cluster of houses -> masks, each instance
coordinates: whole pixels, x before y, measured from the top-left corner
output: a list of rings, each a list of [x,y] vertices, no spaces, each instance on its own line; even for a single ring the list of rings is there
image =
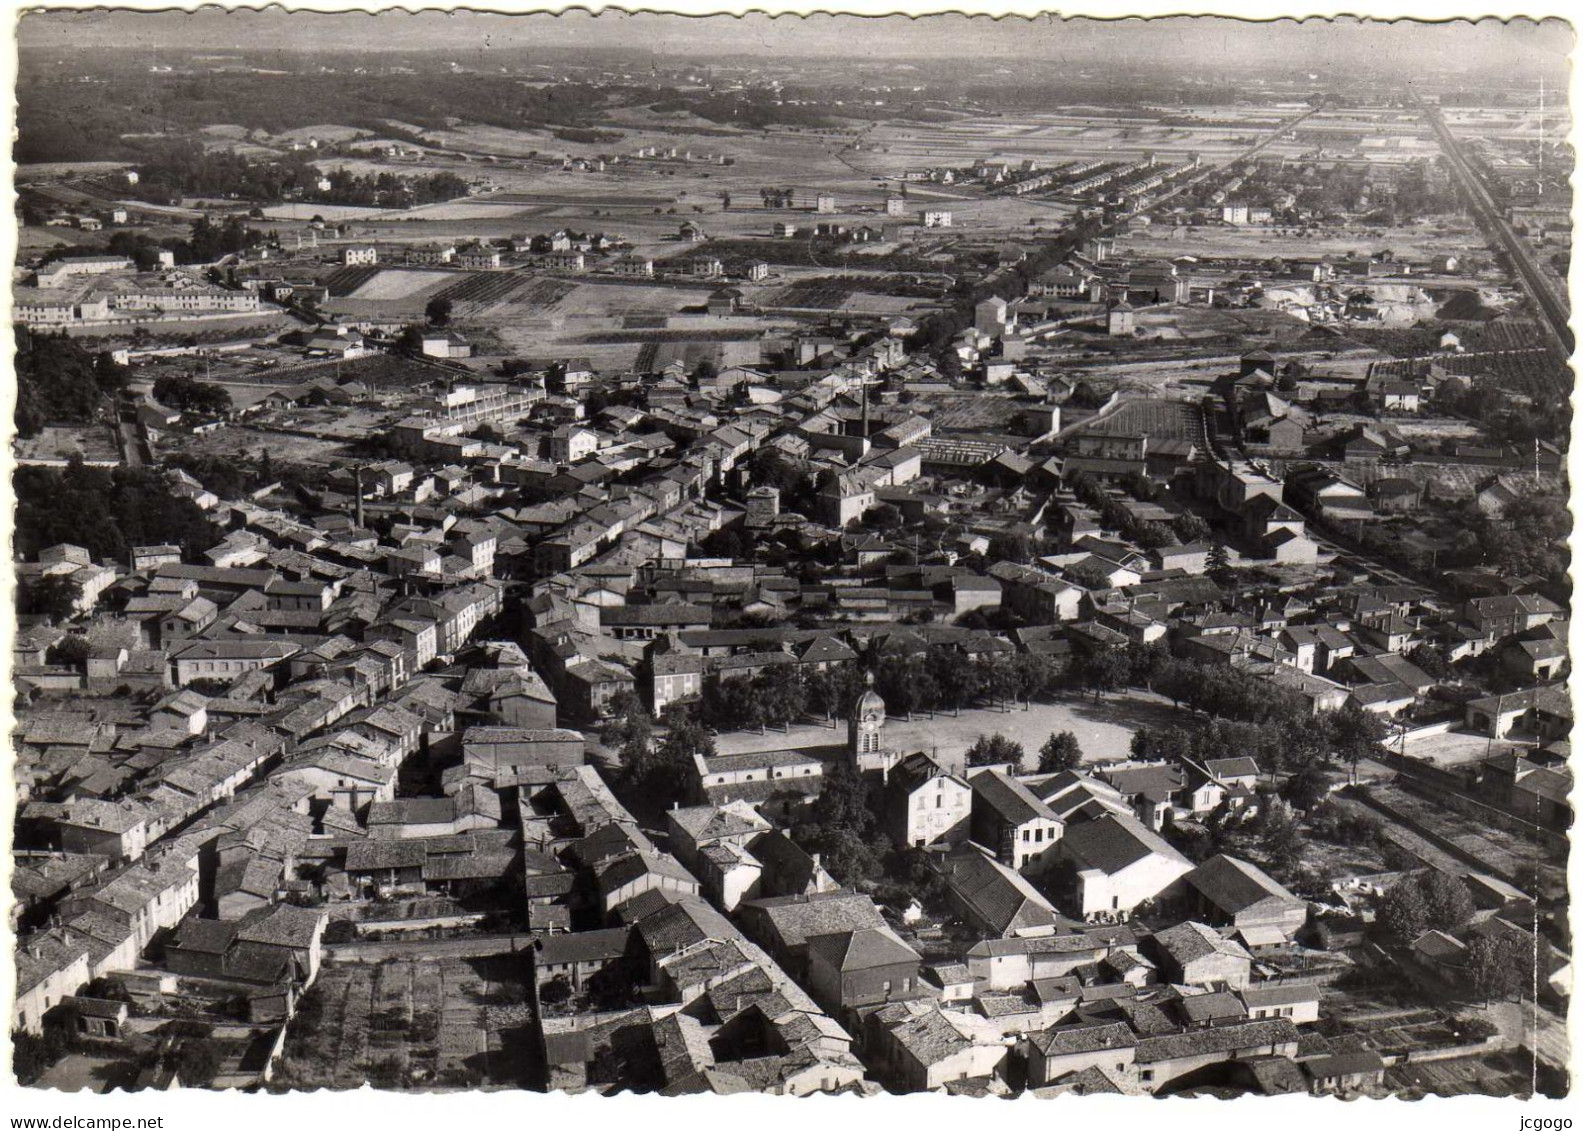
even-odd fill
[[[173,252],[161,252],[161,268],[153,272],[138,272],[131,260],[118,256],[102,255],[61,258],[37,268],[30,286],[17,287],[14,318],[21,324],[37,328],[155,322],[159,320],[258,313],[261,305],[257,292],[215,286],[175,266]]]
[[[333,905],[508,892],[527,918],[539,1058],[551,1086],[599,1087],[615,1045],[663,1092],[906,1090],[1152,1092],[1233,1071],[1261,1091],[1352,1090],[1384,1073],[1378,1055],[1323,1051],[1298,1028],[1317,1019],[1317,990],[1260,959],[1290,947],[1310,907],[1253,863],[1222,853],[1195,865],[1163,836],[1170,822],[1259,807],[1253,759],[1134,761],[1110,750],[1103,765],[1046,776],[964,763],[963,752],[894,749],[884,701],[871,687],[851,709],[842,759],[880,781],[878,826],[892,847],[923,850],[953,912],[978,938],[952,961],[926,960],[902,935],[917,913],[847,890],[785,831],[823,787],[832,762],[805,749],[697,755],[683,773],[687,803],[646,832],[589,763],[582,732],[638,700],[656,716],[727,681],[921,662],[1072,661],[1155,643],[1196,664],[1234,669],[1298,696],[1315,713],[1351,706],[1413,727],[1444,724],[1525,742],[1521,753],[1487,763],[1476,785],[1491,804],[1567,827],[1565,613],[1540,580],[1470,575],[1442,593],[1404,585],[1331,584],[1318,527],[1363,523],[1408,506],[1401,492],[1357,485],[1327,462],[1271,461],[1314,446],[1315,398],[1289,397],[1274,357],[1254,350],[1195,403],[1118,395],[1062,431],[1073,383],[1032,371],[1028,343],[1080,320],[1130,334],[1133,305],[1200,297],[1193,263],[1119,264],[1099,239],[1013,300],[986,299],[955,347],[1016,410],[1006,431],[945,427],[916,394],[952,386],[909,350],[910,320],[827,328],[697,358],[660,349],[648,372],[600,379],[600,406],[589,412],[592,365],[567,358],[506,380],[433,381],[388,430],[388,457],[334,470],[315,488],[224,500],[182,471],[170,486],[215,520],[213,546],[134,546],[123,563],[58,544],[18,564],[20,585],[70,584],[70,616],[23,618],[13,646],[20,800],[17,1028],[38,1033],[48,1013],[107,975],[234,985],[256,1019],[285,1022],[315,978]],[[272,390],[258,411],[356,403],[365,338],[324,330],[302,348],[344,360],[345,375]],[[1413,661],[1421,644],[1453,661],[1493,653],[1517,691],[1474,697]],[[1373,424],[1333,438],[1346,461],[1390,458],[1400,438]],[[500,266],[498,248],[406,248],[407,263]],[[1382,410],[1413,411],[1412,390],[1392,372],[1365,386]],[[1249,597],[1225,576],[1251,564],[1299,583]],[[1517,497],[1497,475],[1477,495],[1492,513]],[[436,330],[422,352],[449,361],[467,344]],[[548,259],[585,253],[559,232],[530,252]],[[174,420],[146,401],[138,417],[151,439]],[[101,1032],[122,1022],[90,998],[80,1014]],[[347,267],[377,266],[383,248],[346,248]],[[402,786],[413,766],[439,784],[420,796]],[[1224,541],[1181,535],[1207,517]],[[1425,958],[1450,962],[1448,947],[1429,939]]]

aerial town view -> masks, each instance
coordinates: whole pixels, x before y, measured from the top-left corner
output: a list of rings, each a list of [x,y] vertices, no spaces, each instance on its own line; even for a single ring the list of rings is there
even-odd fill
[[[1559,20],[1464,23],[1145,21],[272,12],[30,11],[17,29],[13,642],[12,1069],[20,1085],[65,1091],[344,1089],[778,1095],[1560,1097],[1568,1093],[1569,565],[1571,29]]]

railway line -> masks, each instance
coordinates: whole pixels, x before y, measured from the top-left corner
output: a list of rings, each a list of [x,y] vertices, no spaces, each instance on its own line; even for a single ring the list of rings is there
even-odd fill
[[[1455,136],[1436,107],[1423,101],[1416,91],[1409,90],[1434,133],[1468,199],[1479,224],[1505,251],[1524,288],[1531,296],[1542,314],[1544,323],[1565,356],[1570,357],[1575,348],[1575,338],[1570,327],[1569,304],[1565,296],[1559,294],[1549,278],[1534,261],[1530,248],[1519,238],[1502,217],[1488,189],[1468,162]],[[1566,398],[1571,394],[1559,375],[1554,382],[1556,395]]]

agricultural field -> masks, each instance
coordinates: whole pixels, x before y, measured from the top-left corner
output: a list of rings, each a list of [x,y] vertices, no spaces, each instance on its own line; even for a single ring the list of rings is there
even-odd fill
[[[839,308],[856,294],[857,286],[837,278],[821,277],[800,280],[762,295],[759,300],[762,306],[801,309],[818,309],[831,310]]]
[[[444,282],[449,284],[455,281],[455,272],[394,269],[379,269],[376,274],[356,288],[349,297],[356,302],[397,302],[414,298]]]
[[[1505,388],[1540,399],[1546,399],[1570,390],[1572,377],[1567,361],[1552,350],[1545,348],[1534,348],[1530,339],[1530,348],[1506,352],[1445,358],[1440,362],[1448,372],[1473,377],[1486,377]]]
[[[1422,1096],[1508,1096],[1526,1098],[1533,1094],[1533,1058],[1523,1048],[1511,1051],[1427,1062],[1401,1064],[1386,1071],[1386,1086],[1395,1097],[1406,1099]]]
[[[462,278],[431,297],[453,302],[453,316],[457,321],[483,320],[496,313],[516,315],[527,309],[540,312],[550,309],[575,289],[575,284],[557,279],[541,279],[517,273],[481,273]]]
[[[357,1088],[368,1082],[383,1088],[426,1087],[522,1087],[528,1083],[529,1012],[526,961],[516,956],[437,960],[430,956],[412,959],[388,959],[377,964],[326,963],[290,1029],[276,1084],[293,1088]]]
[[[265,220],[310,220],[314,215],[332,223],[349,220],[353,221],[390,218],[400,215],[395,210],[349,205],[339,205],[323,203],[297,202],[270,206],[262,209]]]
[[[331,298],[344,298],[350,296],[380,273],[382,269],[376,266],[346,266],[336,270],[322,280]]]
[[[657,371],[676,361],[680,361],[690,371],[702,361],[707,359],[719,369],[735,365],[754,366],[761,362],[760,347],[756,336],[750,339],[736,338],[712,338],[706,332],[683,336],[677,335],[671,340],[649,340],[638,346],[635,365],[645,371]]]

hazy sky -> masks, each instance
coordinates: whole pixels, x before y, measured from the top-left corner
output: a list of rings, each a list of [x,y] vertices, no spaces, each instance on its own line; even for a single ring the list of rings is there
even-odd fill
[[[1223,18],[1109,21],[938,16],[915,19],[844,17],[696,17],[622,13],[510,16],[470,13],[352,13],[220,12],[212,9],[195,13],[106,11],[29,13],[20,22],[19,41],[22,47],[125,46],[140,50],[261,48],[344,49],[442,49],[471,64],[500,48],[627,47],[701,58],[735,53],[830,57],[855,54],[890,57],[1036,56],[1087,63],[1107,58],[1135,60],[1153,53],[1219,66],[1280,59],[1311,68],[1330,58],[1341,64],[1355,57],[1398,61],[1405,67],[1463,66],[1470,58],[1530,71],[1539,58],[1564,59],[1572,46],[1571,30],[1561,21],[1431,25],[1312,21],[1253,24]]]

